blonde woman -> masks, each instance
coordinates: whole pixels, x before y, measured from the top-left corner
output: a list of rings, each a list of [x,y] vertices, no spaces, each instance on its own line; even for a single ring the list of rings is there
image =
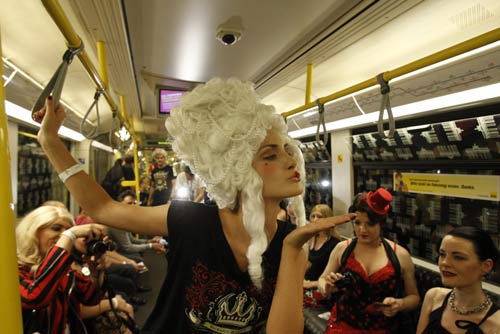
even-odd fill
[[[326,267],[331,252],[340,240],[340,237],[334,228],[325,230],[321,230],[309,240],[308,268],[305,275],[304,288],[309,289],[313,289],[318,287],[318,280]],[[320,218],[325,218],[333,216],[332,208],[325,204],[318,204],[313,207],[310,214],[310,223],[314,224],[318,222]]]
[[[52,206],[43,206],[34,210],[22,219],[16,229],[18,265],[24,328],[33,332],[60,334],[67,333],[68,329],[72,333],[79,333],[83,330],[80,317],[80,304],[95,305],[100,301],[101,295],[92,280],[76,271],[72,270],[71,266],[73,261],[71,251],[77,238],[83,238],[87,241],[101,238],[103,233],[102,227],[95,225],[75,226],[71,214],[65,209]]]

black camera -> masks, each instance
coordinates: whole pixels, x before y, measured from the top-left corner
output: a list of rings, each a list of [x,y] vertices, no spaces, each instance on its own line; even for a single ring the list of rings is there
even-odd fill
[[[336,288],[340,290],[340,289],[344,290],[351,287],[355,285],[355,278],[353,274],[351,272],[347,271],[348,272],[343,273],[343,277],[336,281],[335,282],[334,284]]]
[[[88,256],[92,256],[99,257],[103,255],[106,251],[110,251],[114,250],[113,243],[105,242],[101,240],[91,240],[93,241],[89,241],[86,245],[86,252]]]

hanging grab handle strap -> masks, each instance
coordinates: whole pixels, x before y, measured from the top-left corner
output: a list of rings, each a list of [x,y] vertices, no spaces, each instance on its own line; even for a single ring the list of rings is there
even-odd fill
[[[382,96],[381,104],[377,126],[378,131],[379,135],[383,138],[392,138],[394,134],[395,130],[395,123],[390,102],[389,91],[390,93],[390,87],[387,81],[383,77],[383,73],[377,75],[377,80],[381,88],[381,92]],[[384,130],[383,121],[384,110],[387,109],[387,111],[389,122],[389,131],[387,136]]]
[[[97,90],[94,96],[94,100],[93,102],[82,119],[80,123],[80,133],[84,135],[87,139],[94,139],[100,134],[98,130],[100,129],[100,118],[98,106],[98,101],[100,97],[103,92],[102,90]],[[93,128],[88,134],[85,133],[83,128],[88,116],[94,107],[95,105],[97,117],[97,127]]]
[[[67,71],[68,66],[72,61],[75,55],[76,55],[82,51],[84,46],[82,41],[78,48],[68,48],[64,54],[62,62],[50,80],[47,84],[39,97],[35,103],[31,111],[32,119],[37,122],[41,121],[39,118],[35,117],[35,113],[43,107],[48,96],[52,96],[54,103],[54,107],[57,108],[59,102]]]
[[[316,103],[318,107],[318,116],[319,116],[316,133],[316,141],[318,146],[320,150],[324,151],[329,159],[330,159],[330,155],[326,147],[328,143],[328,139],[329,137],[327,132],[326,127],[324,116],[324,104],[320,102],[319,98],[316,102]],[[320,129],[321,125],[323,128],[323,140],[320,139]]]

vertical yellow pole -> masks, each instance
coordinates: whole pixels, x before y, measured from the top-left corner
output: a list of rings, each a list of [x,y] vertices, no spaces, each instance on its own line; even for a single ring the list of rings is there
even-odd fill
[[[106,56],[105,43],[102,41],[97,41],[98,60],[99,64],[99,73],[103,83],[104,89],[107,90],[108,88],[108,81],[107,60]]]
[[[312,77],[312,73],[313,65],[310,63],[308,63],[307,68],[306,87],[305,104],[306,104],[310,103],[311,99],[311,95]]]
[[[125,97],[122,95],[119,96],[120,103],[121,115],[124,122],[125,122],[127,126],[128,128],[128,121],[126,113],[126,110]]]
[[[0,262],[2,265],[2,273],[0,277],[0,325],[2,333],[9,333],[20,334],[23,332],[22,323],[19,282],[17,268],[17,261],[15,235],[15,219],[13,209],[13,203],[11,185],[10,160],[8,140],[7,119],[4,102],[5,98],[3,86],[3,79],[0,79],[0,183],[3,189],[0,192]],[[0,57],[0,73],[3,65]],[[0,56],[2,53],[0,44]]]
[[[140,197],[140,190],[139,185],[140,179],[138,165],[139,162],[138,157],[138,143],[135,139],[134,142],[134,146],[133,150],[134,160],[134,164],[135,184],[135,188],[137,201],[137,205],[139,205]]]

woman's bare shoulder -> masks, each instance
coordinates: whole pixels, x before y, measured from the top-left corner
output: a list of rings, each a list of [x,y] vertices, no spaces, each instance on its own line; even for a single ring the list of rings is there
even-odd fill
[[[446,288],[439,287],[435,287],[428,290],[425,295],[425,299],[432,301],[433,305],[437,305],[435,304],[441,305],[443,301],[446,296],[450,291],[450,289]]]

